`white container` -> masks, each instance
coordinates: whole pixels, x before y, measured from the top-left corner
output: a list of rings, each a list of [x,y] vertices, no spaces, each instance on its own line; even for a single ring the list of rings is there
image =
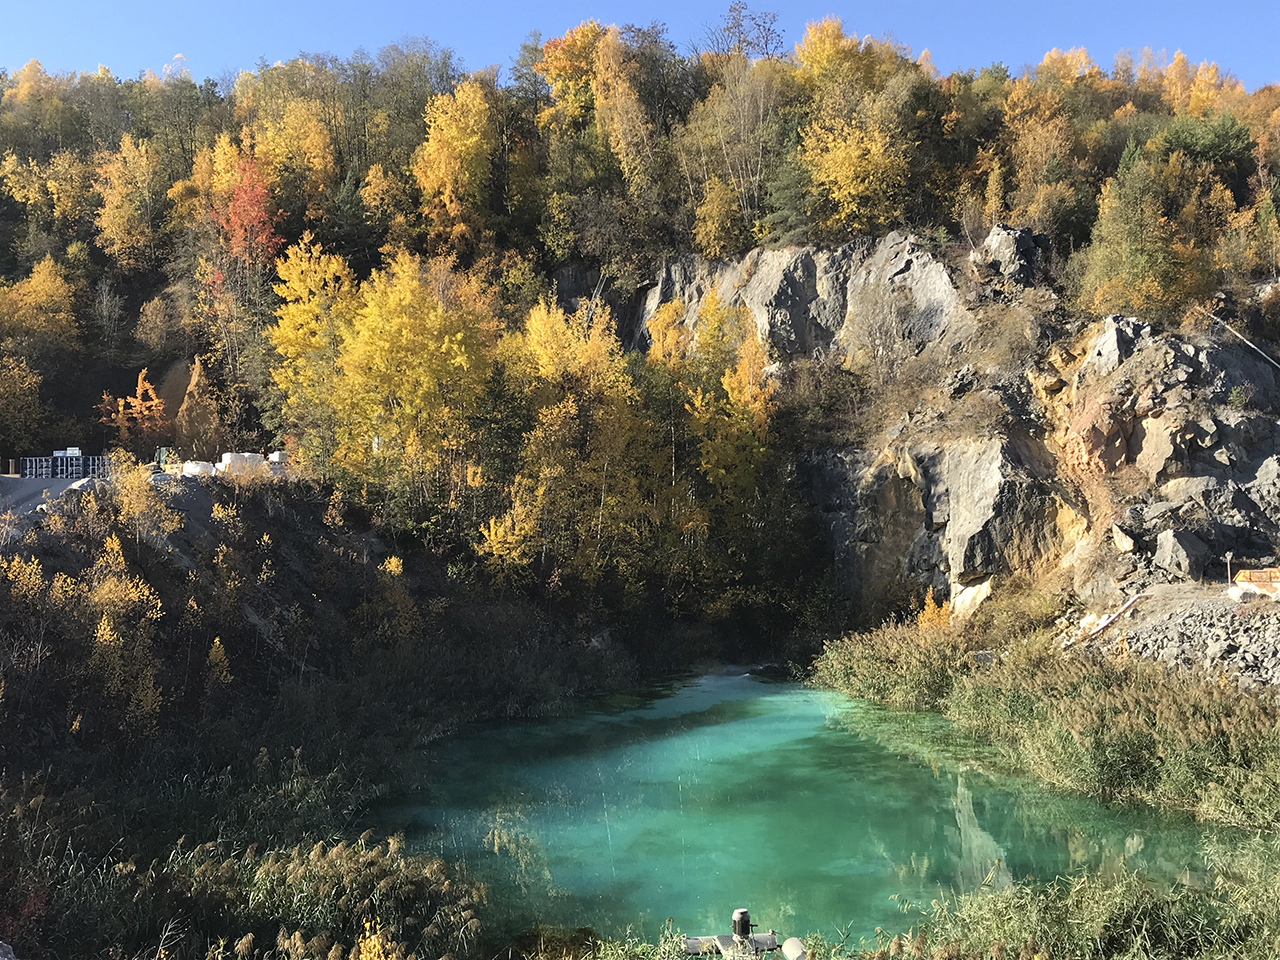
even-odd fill
[[[265,458],[260,453],[224,453],[217,467],[218,473],[225,475],[242,476],[267,473]]]

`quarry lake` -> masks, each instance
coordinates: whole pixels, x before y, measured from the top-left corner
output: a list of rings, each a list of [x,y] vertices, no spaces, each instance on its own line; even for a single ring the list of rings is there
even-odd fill
[[[1165,883],[1199,877],[1201,828],[1188,819],[1058,795],[1025,780],[1000,775],[970,747],[953,743],[946,722],[931,716],[896,714],[797,684],[772,682],[732,670],[581,705],[569,716],[491,724],[465,731],[432,756],[424,802],[387,804],[378,813],[380,827],[405,832],[408,849],[466,863],[469,874],[488,885],[487,933],[515,933],[536,923],[654,939],[669,917],[684,934],[728,933],[732,909],[746,906],[761,931],[874,939],[877,927],[905,930],[939,894],[1126,865]]]

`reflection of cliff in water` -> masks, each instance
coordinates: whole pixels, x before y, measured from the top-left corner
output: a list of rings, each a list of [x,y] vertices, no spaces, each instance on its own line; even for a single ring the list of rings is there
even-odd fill
[[[761,929],[869,938],[900,923],[903,903],[922,904],[949,893],[1004,886],[1030,875],[1043,880],[1120,861],[1154,863],[1170,878],[1197,861],[1198,833],[1192,823],[1049,792],[1026,780],[988,775],[942,718],[897,714],[791,684],[762,683],[747,676],[720,675],[685,684],[660,697],[587,707],[569,717],[490,725],[460,735],[443,746],[429,777],[435,804],[404,807],[399,814],[409,849],[467,863],[469,873],[491,890],[490,930],[517,932],[537,923],[651,938],[670,916],[685,934],[721,933],[733,908],[747,906]]]
[[[1012,884],[1012,876],[1006,861],[1006,853],[990,834],[979,825],[974,811],[972,795],[963,776],[959,776],[953,802],[960,841],[960,854],[956,864],[956,888],[962,891],[970,891],[984,885],[994,889],[1002,889]]]

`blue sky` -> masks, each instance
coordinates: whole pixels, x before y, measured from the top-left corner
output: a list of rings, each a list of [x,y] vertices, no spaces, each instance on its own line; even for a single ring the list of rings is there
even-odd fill
[[[301,51],[348,55],[360,45],[369,51],[408,36],[425,36],[458,52],[469,69],[509,64],[524,37],[534,28],[551,37],[592,16],[609,24],[665,22],[674,41],[683,48],[725,12],[730,0],[550,0],[539,4],[506,0],[226,0],[197,4],[171,0],[7,0],[0,16],[0,66],[11,70],[36,57],[52,72],[94,70],[102,62],[119,77],[137,76],[144,68],[158,71],[179,53],[196,80],[294,56]],[[1275,48],[1280,32],[1280,0],[1233,0],[1223,4],[1177,0],[1059,0],[1047,3],[1022,0],[908,0],[904,2],[852,3],[840,0],[753,0],[752,9],[776,11],[788,46],[800,38],[806,21],[828,14],[842,17],[846,30],[879,36],[888,33],[918,52],[928,47],[937,66],[944,71],[1002,61],[1016,73],[1054,47],[1085,46],[1100,65],[1109,67],[1118,49],[1183,50],[1192,61],[1214,60],[1251,88],[1280,81],[1280,59]]]

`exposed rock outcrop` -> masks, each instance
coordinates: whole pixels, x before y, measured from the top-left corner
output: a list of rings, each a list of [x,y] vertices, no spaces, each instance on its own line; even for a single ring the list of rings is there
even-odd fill
[[[1001,279],[1018,283],[1031,283],[1041,270],[1044,262],[1045,238],[1036,236],[1029,228],[1013,228],[1003,224],[995,224],[982,244],[969,253],[969,263],[978,280],[990,280]]]
[[[898,233],[825,251],[810,247],[753,252],[736,265],[687,258],[666,265],[636,318],[642,325],[663,302],[680,300],[689,326],[711,289],[726,303],[746,305],[760,337],[781,362],[828,351],[868,377],[869,389],[899,394],[896,413],[857,448],[816,451],[802,467],[813,502],[827,527],[848,593],[882,597],[892,583],[905,578],[964,608],[982,600],[998,575],[1068,567],[1080,602],[1104,606],[1153,584],[1217,575],[1226,552],[1259,564],[1274,555],[1280,531],[1280,426],[1271,405],[1280,406],[1280,370],[1243,343],[1213,327],[1190,333],[1160,332],[1138,319],[1113,316],[1094,324],[1066,317],[1052,291],[1034,286],[1044,278],[1044,252],[1031,232],[997,225],[978,249],[948,262],[909,235]],[[910,367],[909,388],[897,378]]]
[[[915,355],[928,348],[948,350],[973,333],[975,327],[945,267],[910,235],[892,233],[878,242],[858,241],[830,250],[802,247],[773,250],[755,249],[737,263],[715,262],[686,257],[666,264],[642,301],[637,320],[641,329],[661,305],[676,300],[684,305],[686,326],[696,327],[697,313],[710,291],[716,291],[722,304],[747,306],[760,337],[780,359],[788,359],[824,351],[836,343],[848,354]]]
[[[1051,460],[1031,441],[998,437],[954,442],[892,445],[873,458],[863,451],[829,452],[810,464],[811,494],[832,535],[846,583],[855,594],[881,593],[886,582],[905,575],[934,590],[938,598],[956,598],[975,587],[982,588],[993,575],[1038,568],[1065,553],[1088,524],[1051,477]]]
[[[858,241],[828,251],[810,247],[750,251],[740,262],[708,261],[694,256],[667,262],[640,305],[638,324],[641,330],[659,306],[676,300],[685,306],[685,324],[694,328],[699,310],[710,291],[716,291],[722,304],[747,306],[762,341],[769,344],[777,355],[784,358],[808,355],[829,347],[845,323],[848,307],[848,291],[851,275],[872,250],[870,241]]]

